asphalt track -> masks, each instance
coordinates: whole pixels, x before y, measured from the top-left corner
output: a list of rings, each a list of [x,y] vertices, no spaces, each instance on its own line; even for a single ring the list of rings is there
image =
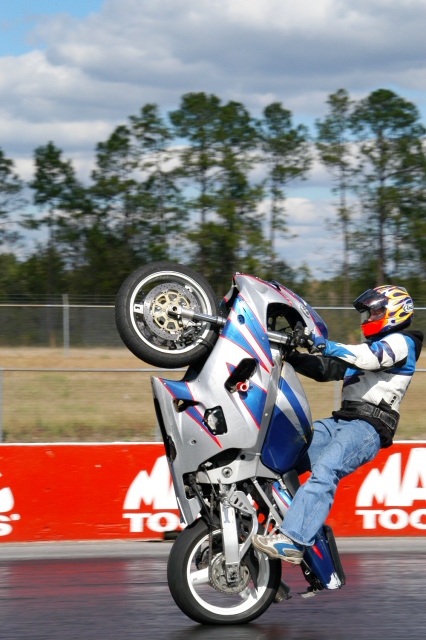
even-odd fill
[[[306,588],[300,569],[284,566],[283,577],[291,586],[293,599],[272,606],[263,616],[252,624],[235,627],[203,627],[187,619],[176,607],[169,593],[166,581],[166,566],[170,543],[102,543],[15,545],[1,543],[0,548],[0,640],[36,639],[51,640],[125,640],[130,639],[213,640],[230,637],[234,640],[353,640],[357,639],[416,640],[426,636],[426,537],[418,539],[338,540],[348,583],[341,591],[323,592],[306,601],[297,594]]]

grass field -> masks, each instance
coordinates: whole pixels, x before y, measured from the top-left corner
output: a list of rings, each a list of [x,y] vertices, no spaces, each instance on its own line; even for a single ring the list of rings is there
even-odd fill
[[[135,369],[147,366],[125,349],[72,349],[66,359],[61,349],[25,348],[1,348],[0,353],[0,368],[56,368],[66,370],[54,372],[2,371],[2,408],[3,440],[7,442],[136,441],[153,441],[155,434],[155,416],[152,402],[149,373],[135,372],[128,373],[118,372],[66,372],[73,368],[130,368]],[[398,439],[426,439],[426,373],[416,373],[402,405],[401,419],[397,435]],[[300,377],[311,405],[313,419],[329,416],[334,407],[334,383],[318,383]],[[172,379],[179,379],[183,373],[168,372],[160,375]],[[426,368],[426,351],[416,365],[420,368]]]

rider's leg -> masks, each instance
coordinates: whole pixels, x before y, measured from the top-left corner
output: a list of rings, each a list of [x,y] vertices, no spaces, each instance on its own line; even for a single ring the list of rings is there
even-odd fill
[[[281,532],[300,545],[308,546],[312,545],[316,534],[326,519],[333,502],[335,491],[339,480],[374,458],[380,449],[380,439],[373,426],[362,420],[354,420],[350,421],[340,420],[336,422],[333,418],[320,420],[322,427],[318,425],[317,430],[322,433],[314,447],[310,447],[309,454],[312,471],[311,475],[307,482],[299,488],[286,515]],[[326,436],[325,429],[331,436]],[[324,446],[320,447],[320,441]]]
[[[328,445],[332,438],[337,424],[334,419],[325,419],[323,420],[318,420],[313,423],[313,435],[312,440],[306,452],[297,464],[296,469],[299,475],[307,471],[311,471],[312,466],[324,448]]]
[[[281,532],[273,536],[269,536],[253,535],[253,545],[273,558],[280,558],[294,564],[300,564],[303,557],[304,547],[293,540],[285,531],[281,530]],[[332,441],[338,424],[333,418],[321,420],[314,421],[314,431],[311,443],[308,450],[298,463],[296,469],[299,474],[310,471],[323,452],[325,451]],[[288,515],[291,511],[288,511],[284,522],[287,523]],[[302,491],[302,487],[297,491],[296,496]],[[293,502],[290,508],[293,509]]]
[[[293,564],[300,564],[303,556],[303,547],[294,543],[294,541],[282,533],[278,533],[272,537],[268,536],[254,535],[252,540],[255,547],[273,557],[281,558]],[[296,467],[297,472],[300,474],[306,471],[310,471],[312,466],[326,446],[331,442],[335,430],[336,424],[333,419],[330,424],[328,419],[321,421],[315,421],[313,425],[313,437],[308,450],[301,459]]]

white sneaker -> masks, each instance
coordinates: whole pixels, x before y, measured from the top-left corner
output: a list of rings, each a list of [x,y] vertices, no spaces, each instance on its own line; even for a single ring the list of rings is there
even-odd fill
[[[295,543],[283,533],[278,533],[271,536],[253,535],[252,542],[253,546],[259,550],[265,553],[270,557],[280,559],[295,565],[299,565],[303,559],[304,547]]]

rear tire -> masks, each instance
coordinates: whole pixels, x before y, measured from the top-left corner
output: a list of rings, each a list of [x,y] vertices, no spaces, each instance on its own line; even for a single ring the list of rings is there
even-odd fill
[[[182,531],[173,545],[168,562],[167,574],[170,591],[178,607],[190,618],[199,623],[210,625],[219,625],[242,624],[250,622],[260,616],[271,604],[280,585],[281,573],[281,561],[269,559],[266,555],[256,551],[256,556],[259,563],[259,569],[257,591],[252,584],[240,593],[235,595],[221,593],[213,588],[206,577],[206,569],[198,571],[194,561],[202,549],[208,547],[209,534],[207,525],[202,519],[198,519],[191,525]],[[219,529],[217,532],[219,540],[221,533]],[[196,575],[200,576],[198,583]]]
[[[214,292],[207,281],[199,274],[186,266],[175,263],[157,262],[138,268],[124,281],[117,294],[115,308],[115,316],[117,329],[124,343],[135,356],[152,365],[167,368],[175,368],[187,366],[208,355],[218,338],[218,329],[206,323],[195,325],[185,325],[175,317],[170,317],[167,312],[167,307],[172,300],[177,302],[182,306],[209,315],[218,315],[218,303]]]

